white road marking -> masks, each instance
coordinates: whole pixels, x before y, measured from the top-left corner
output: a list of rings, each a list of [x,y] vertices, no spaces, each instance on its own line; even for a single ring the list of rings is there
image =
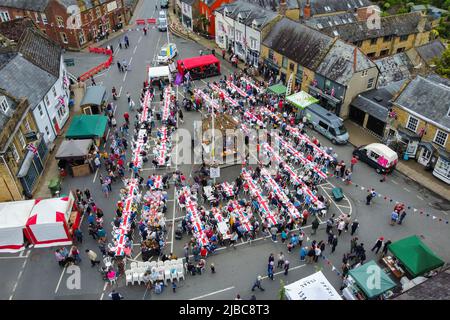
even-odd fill
[[[123,81],[124,83],[128,72],[128,69],[125,73],[124,78],[123,76]]]
[[[399,183],[394,180],[390,180],[395,184],[398,185]]]
[[[131,57],[128,65],[130,65],[132,63],[133,57]]]
[[[417,198],[423,201],[424,201],[424,198],[423,198],[418,195],[416,195]]]
[[[133,54],[135,54],[137,49],[137,45],[136,45],[133,51]]]
[[[209,293],[204,295],[189,299],[190,300],[196,300],[200,299],[213,295],[223,292],[231,290],[235,288],[233,285],[232,287],[230,287],[220,290]]]
[[[95,183],[95,179],[96,180],[99,169],[97,167],[97,169],[94,176],[93,183]]]
[[[142,35],[141,35],[138,40],[138,43],[140,43],[142,39]]]
[[[100,300],[103,300],[104,294],[108,284],[109,283],[105,283],[102,294],[101,293]]]
[[[306,266],[306,264],[302,264],[304,265],[300,265],[292,268],[289,268],[289,271],[295,270]],[[284,274],[284,270],[276,273],[274,273],[274,276],[281,274]],[[263,280],[268,278],[268,276],[264,276],[260,278],[263,279]]]
[[[402,189],[406,190],[404,191],[411,192],[409,189],[405,188]]]
[[[61,275],[60,277],[54,293],[56,294],[58,290],[64,274],[66,270],[66,267],[64,267],[63,271],[62,269]]]
[[[123,87],[121,86],[119,90],[118,98],[119,96],[120,98],[121,94]]]
[[[28,257],[24,257],[17,256],[13,257],[0,257],[0,259],[8,260],[9,259],[25,259]]]
[[[133,258],[133,260],[136,260],[142,253],[143,252],[139,252],[136,256],[136,257]]]

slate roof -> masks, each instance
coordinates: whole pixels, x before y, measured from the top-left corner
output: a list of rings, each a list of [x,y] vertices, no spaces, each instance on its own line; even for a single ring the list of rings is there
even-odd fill
[[[304,25],[286,18],[283,18],[275,24],[271,31],[266,37],[263,42],[264,45],[307,68],[314,71],[328,52],[334,40],[334,39]]]
[[[320,30],[326,27],[341,25],[357,22],[357,19],[353,13],[342,13],[338,14],[326,16],[321,16],[303,20],[302,22],[306,25],[317,30]]]
[[[28,28],[23,34],[19,42],[18,51],[30,61],[46,71],[59,78],[61,52],[62,54],[61,47],[39,31],[34,29]]]
[[[381,18],[381,28],[368,28],[372,25],[364,21],[355,22],[355,23],[338,26],[328,27],[321,30],[323,32],[331,36],[338,36],[345,41],[352,42],[360,41],[392,35],[393,36],[399,36],[419,33],[420,23],[422,17],[420,12],[413,13],[409,13],[384,17]],[[429,21],[426,21],[423,28],[424,31],[429,31],[432,29]]]
[[[356,47],[348,44],[338,39],[331,48],[316,70],[316,72],[325,76],[329,79],[345,86],[352,79],[354,72],[354,51],[356,50],[357,57],[356,62],[356,72],[376,67],[376,65]]]
[[[364,92],[360,94],[352,101],[351,105],[356,107],[361,110],[382,121],[386,123],[387,116],[388,118],[389,108],[393,105],[390,101],[398,90],[400,89],[400,85],[396,85],[397,90],[392,90],[392,88],[385,87]]]
[[[42,12],[45,10],[50,0],[1,0],[0,5],[0,7],[7,7],[20,9],[33,11]]]
[[[281,1],[279,0],[242,0],[249,3],[250,3],[267,10],[274,11],[272,12],[278,11],[279,5]],[[298,9],[299,7],[297,0],[286,0],[287,8],[290,9]]]
[[[190,6],[194,6],[192,5],[198,0],[179,0],[184,3],[185,3]]]
[[[67,8],[68,7],[72,5],[78,5],[79,0],[58,0],[58,2],[59,2]],[[89,0],[83,0],[87,10],[92,8],[96,6],[95,5],[93,1]],[[111,0],[99,0],[100,5],[101,4],[104,4]]]
[[[323,14],[329,14],[334,12],[343,11],[354,11],[355,8],[367,7],[373,4],[368,0],[310,0],[311,16]],[[301,8],[305,8],[307,0],[298,0]],[[330,8],[330,10],[326,9]]]
[[[396,300],[450,300],[450,269],[448,268],[442,272],[438,273],[437,275],[410,289],[398,296],[393,299]]]
[[[412,63],[406,53],[400,53],[380,59],[374,61],[378,67],[380,71],[380,76],[378,80],[378,86],[386,86],[393,82],[411,78],[411,71],[414,67]]]
[[[31,107],[34,109],[55,83],[58,78],[42,69],[28,60],[19,53],[11,60],[0,69],[0,88],[3,88],[18,98],[27,98]]]
[[[430,63],[435,58],[440,58],[445,50],[446,49],[444,44],[438,39],[421,46],[415,48],[415,49],[419,55],[426,63]]]
[[[215,11],[222,13],[224,13],[225,8],[227,8],[228,16],[234,20],[238,21],[238,16],[240,13],[243,20],[243,25],[251,26],[253,21],[256,20],[259,24],[260,29],[279,15],[275,12],[264,9],[257,6],[244,1],[237,1],[229,4],[224,4]]]
[[[16,19],[1,23],[0,24],[0,34],[10,40],[17,42],[19,41],[22,35],[25,31],[26,29],[30,28],[34,28],[36,27],[34,23],[31,19],[27,18],[19,18],[21,19]]]
[[[450,118],[448,114],[450,106],[450,87],[446,86],[441,83],[418,76],[408,84],[396,99],[395,103],[420,115],[429,120],[433,121],[450,131]]]

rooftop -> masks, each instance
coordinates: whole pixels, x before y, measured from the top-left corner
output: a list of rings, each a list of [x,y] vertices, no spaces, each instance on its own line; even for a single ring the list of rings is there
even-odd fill
[[[262,8],[273,11],[277,11],[279,7],[279,5],[281,1],[279,0],[242,0],[244,1],[255,5],[261,8]],[[287,8],[290,9],[298,9],[299,7],[297,0],[286,0]]]
[[[20,9],[33,11],[42,12],[45,10],[50,0],[2,0],[0,6]]]
[[[0,113],[0,132],[2,132],[6,124],[15,112],[18,105],[18,101],[9,94],[9,93],[4,90],[0,88],[0,99],[1,99],[5,98],[8,104],[9,108],[7,112],[6,113],[2,111]],[[3,146],[0,147],[3,148]]]
[[[360,72],[360,71],[376,67],[375,63],[374,63],[356,47],[348,44],[338,39],[333,45],[317,69],[316,72],[323,75],[337,83],[344,85],[348,84],[355,72]],[[356,49],[356,68],[354,68],[354,55]]]
[[[264,45],[311,70],[316,70],[320,63],[332,46],[334,39],[304,25],[287,18],[283,18],[275,24],[271,31],[263,41]]]
[[[402,80],[409,79],[412,77],[410,72],[414,67],[406,53],[400,53],[380,59],[374,61],[378,67],[380,71],[380,75],[378,81],[378,85],[382,87],[386,86],[393,82],[396,82]]]
[[[395,103],[404,108],[414,112],[450,131],[450,117],[448,117],[450,96],[450,88],[440,82],[418,76],[415,79],[411,80],[396,99]]]
[[[370,24],[365,21],[359,21],[354,23],[337,26],[323,28],[321,31],[331,36],[338,36],[345,41],[352,42],[363,41],[369,39],[387,36],[399,36],[420,33],[418,32],[431,31],[431,24],[426,19],[422,17],[420,12],[413,13],[409,13],[384,17],[381,18],[381,28],[370,28]]]
[[[226,9],[228,13],[228,16],[234,20],[238,21],[239,14],[243,20],[243,24],[250,26],[252,25],[253,21],[257,21],[260,28],[264,26],[275,18],[279,14],[270,10],[263,9],[253,4],[243,1],[238,1],[228,4],[224,4],[215,11],[219,12],[223,14]]]
[[[412,288],[403,293],[395,298],[393,300],[450,300],[450,270],[448,267],[447,270],[439,273],[435,276]]]
[[[415,48],[415,49],[421,58],[428,64],[429,64],[433,61],[432,60],[436,58],[440,58],[445,50],[446,49],[444,44],[438,39],[421,46]]]
[[[19,18],[21,19],[16,19],[0,23],[0,34],[10,40],[16,42],[18,42],[25,31],[26,29],[35,27],[34,23],[31,19],[27,18]]]
[[[338,12],[349,11],[353,11],[358,8],[371,6],[373,4],[368,0],[310,0],[311,16],[317,15],[328,14]],[[301,8],[305,8],[307,0],[298,0]]]
[[[356,22],[358,20],[353,13],[342,13],[338,14],[325,16],[314,17],[309,19],[304,20],[303,23],[308,26],[317,30],[320,30],[324,28],[334,26],[343,25]]]

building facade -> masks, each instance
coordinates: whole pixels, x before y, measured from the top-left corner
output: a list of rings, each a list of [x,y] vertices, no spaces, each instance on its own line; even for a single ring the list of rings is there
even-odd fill
[[[231,2],[235,0],[200,0],[199,3],[198,11],[197,28],[202,31],[206,34],[212,37],[215,37],[216,30],[215,27],[215,18],[214,11],[216,10],[223,4]]]
[[[26,196],[31,196],[43,171],[48,154],[48,150],[41,136],[37,133],[38,129],[34,118],[31,113],[31,109],[26,98],[19,99],[4,90],[0,88],[0,189],[0,202],[21,200]],[[31,151],[35,147],[35,152]]]
[[[368,16],[360,14],[359,21],[343,25],[323,27],[320,31],[327,34],[332,37],[337,37],[358,47],[370,58],[380,58],[406,51],[412,48],[424,45],[430,41],[430,34],[432,27],[428,18],[418,13],[409,13],[405,14],[395,15],[380,18],[380,22],[379,26],[370,24],[365,20]]]
[[[181,22],[183,26],[187,29],[191,31],[193,31],[194,24],[195,24],[198,18],[199,6],[199,0],[182,0],[180,1],[181,9]]]
[[[398,141],[404,145],[405,152],[409,158],[414,158],[417,162],[425,167],[433,170],[433,175],[450,185],[450,141],[449,137],[450,133],[450,82],[435,75],[426,77],[418,76],[406,84],[398,94],[393,103],[394,116],[387,134],[387,140],[392,141]]]
[[[237,1],[230,4],[225,4],[215,11],[216,35],[216,44],[221,48],[234,53],[243,61],[245,61],[252,65],[257,67],[259,63],[261,43],[264,36],[269,32],[271,27],[282,17],[275,12],[266,10],[244,1]]]
[[[21,34],[17,43],[0,51],[0,86],[18,98],[26,97],[36,121],[38,132],[42,133],[43,139],[46,144],[51,144],[61,132],[69,117],[69,81],[62,55],[61,47],[35,28],[26,27],[21,30]],[[18,21],[13,21],[12,27],[19,28]],[[2,31],[8,34],[4,25]]]
[[[347,118],[349,113],[349,106],[351,102],[358,94],[375,88],[379,74],[379,70],[374,63],[363,54],[358,48],[326,35],[297,22],[284,18],[277,22],[263,41],[261,51],[264,75],[275,82],[281,82],[285,85],[289,83],[289,79],[292,78],[291,92],[304,91],[319,99],[322,106],[343,118]]]
[[[124,5],[124,0],[90,0],[86,1],[76,0],[39,0],[35,1],[19,0],[5,0],[0,2],[0,21],[4,22],[24,17],[31,18],[41,31],[64,48],[75,50],[79,50],[87,46],[97,39],[105,37],[106,33],[111,33],[122,28],[127,22],[126,8]]]

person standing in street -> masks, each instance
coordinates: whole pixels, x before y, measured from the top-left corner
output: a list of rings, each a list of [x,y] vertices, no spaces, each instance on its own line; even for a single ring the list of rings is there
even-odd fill
[[[354,169],[354,165],[357,164],[358,160],[356,156],[354,154],[351,160],[351,170],[353,173]]]
[[[253,291],[256,289],[254,288],[258,288],[262,291],[266,291],[265,290],[261,285],[261,280],[262,280],[261,276],[258,275],[255,282],[254,282],[253,286],[251,290]]]
[[[399,216],[398,212],[394,210],[391,214],[391,221],[390,225],[393,226],[395,225],[399,217]]]
[[[332,249],[331,253],[335,253],[334,252],[338,243],[338,239],[337,235],[334,235],[332,240],[331,247],[332,245]]]
[[[284,255],[281,251],[278,256],[277,268],[282,268],[285,260]]]
[[[332,216],[327,220],[326,233],[329,234],[332,229],[334,225],[334,216],[336,215],[332,214]]]
[[[381,238],[378,238],[375,244],[371,250],[373,252],[376,248],[376,253],[377,255],[383,244],[384,238],[385,237],[379,237]]]
[[[403,210],[400,215],[399,219],[398,220],[398,224],[401,225],[403,221],[406,216],[406,212],[407,211]]]
[[[350,243],[351,247],[350,249],[350,253],[354,253],[352,252],[356,251],[356,247],[358,243],[356,242],[358,242],[358,238],[356,237],[352,238],[352,239]]]
[[[97,260],[97,254],[93,251],[87,248],[85,252],[87,253],[88,257],[91,262],[91,266],[94,267],[97,263],[97,265],[101,263],[99,262],[101,261]]]
[[[385,256],[387,254],[388,248],[388,246],[393,242],[390,240],[388,240],[384,243],[382,251],[383,256]]]
[[[376,194],[374,189],[373,188],[370,190],[368,190],[368,195],[366,197],[366,205],[370,205],[371,201],[375,196],[375,194]]]
[[[359,223],[357,219],[355,219],[351,225],[351,236],[353,236],[359,226]]]
[[[275,226],[274,226],[270,229],[270,233],[272,238],[271,238],[274,243],[277,243],[277,236],[278,228]]]
[[[320,224],[319,220],[316,218],[312,223],[312,231],[311,235],[315,235]]]
[[[284,275],[288,275],[289,268],[290,262],[286,259],[284,262]]]
[[[117,61],[117,65],[120,73],[122,70],[120,61]]]
[[[343,220],[341,221],[340,221],[337,228],[338,230],[338,236],[340,236],[342,232],[345,228],[345,221]]]
[[[274,265],[274,261],[270,261],[272,262],[269,262],[268,267],[268,278],[271,278],[269,279],[274,280],[274,271],[273,273]]]

